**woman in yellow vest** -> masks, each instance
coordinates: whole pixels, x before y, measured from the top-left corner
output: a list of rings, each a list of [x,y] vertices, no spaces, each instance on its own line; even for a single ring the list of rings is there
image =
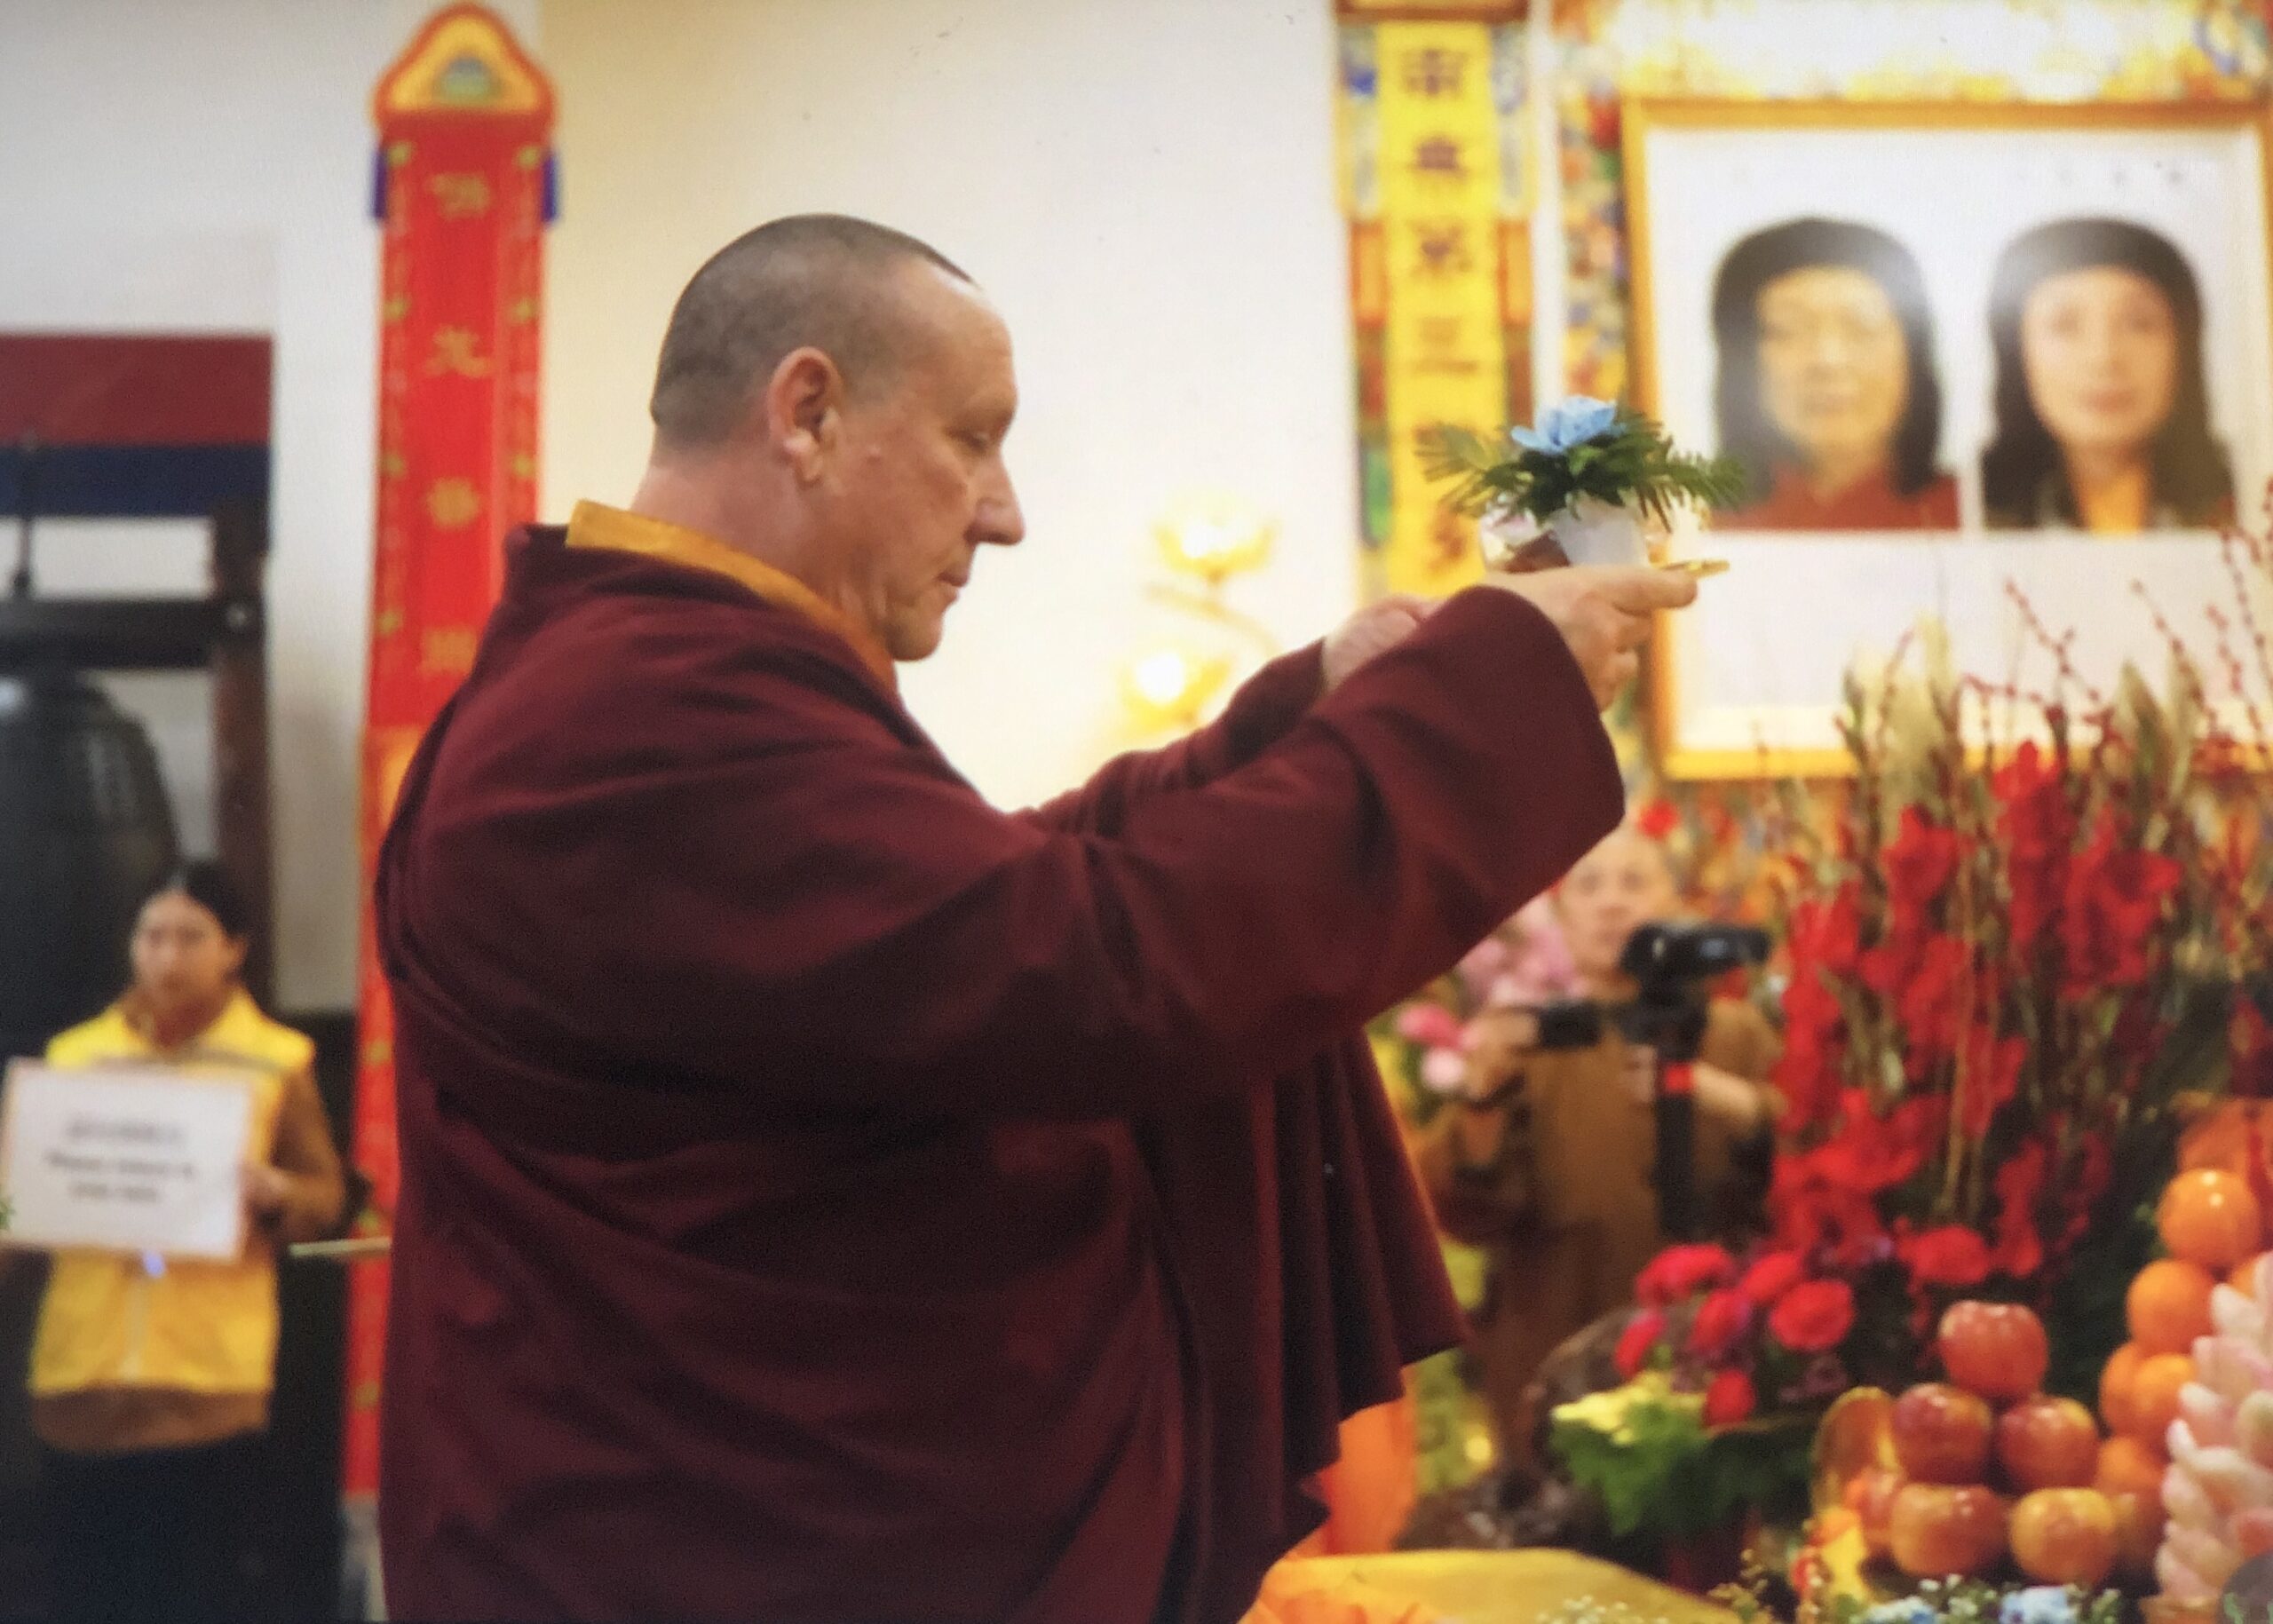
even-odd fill
[[[32,1423],[44,1447],[43,1477],[50,1501],[58,1620],[183,1620],[232,1617],[262,1467],[278,1333],[276,1256],[280,1243],[320,1235],[337,1223],[345,1197],[344,1174],[312,1076],[312,1042],[265,1016],[239,982],[248,947],[246,911],[218,866],[195,863],[172,875],[142,907],[131,942],[132,986],[101,1016],[54,1039],[46,1058],[59,1068],[127,1064],[252,1079],[256,1148],[242,1174],[249,1235],[242,1256],[227,1264],[69,1250],[54,1253],[31,1360]]]

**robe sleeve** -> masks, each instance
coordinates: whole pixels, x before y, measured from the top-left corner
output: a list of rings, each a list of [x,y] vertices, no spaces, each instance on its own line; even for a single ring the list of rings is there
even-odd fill
[[[1039,828],[1068,833],[1117,834],[1132,809],[1154,796],[1199,788],[1253,760],[1287,732],[1322,694],[1322,645],[1313,644],[1272,661],[1242,685],[1219,718],[1174,744],[1155,751],[1129,753],[1110,762],[1084,786],[1025,812],[1024,818]]]
[[[410,919],[441,916],[480,983],[460,990],[472,1008],[526,1015],[527,1026],[619,1073],[717,1079],[777,1115],[1127,1114],[1222,1098],[1262,1086],[1437,974],[1615,826],[1623,796],[1614,757],[1580,672],[1550,622],[1516,595],[1483,588],[1461,595],[1318,703],[1250,761],[1184,793],[1132,797],[1113,834],[1066,833],[989,807],[900,717],[847,703],[835,667],[722,638],[658,655],[677,674],[576,723],[584,742],[552,780],[454,796],[448,821],[424,820],[394,876],[392,974],[418,974]],[[1175,782],[1238,743],[1236,724],[1175,768],[1130,768],[1132,779]]]

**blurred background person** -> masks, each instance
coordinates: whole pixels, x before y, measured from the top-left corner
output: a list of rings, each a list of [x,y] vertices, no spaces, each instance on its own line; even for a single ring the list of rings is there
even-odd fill
[[[1543,1052],[1536,1012],[1509,1008],[1482,1018],[1471,1041],[1465,1098],[1436,1115],[1422,1137],[1415,1157],[1439,1223],[1453,1237],[1486,1249],[1490,1268],[1483,1304],[1473,1315],[1476,1354],[1505,1463],[1536,1463],[1525,1391],[1548,1353],[1572,1335],[1631,1303],[1635,1276],[1664,1244],[1651,1177],[1655,1146],[1654,1055],[1623,1038],[1610,1021],[1592,1047]],[[1714,1000],[1695,1073],[1697,1184],[1712,1232],[1730,1239],[1755,1226],[1776,1100],[1765,1081],[1777,1058],[1777,1039],[1763,1017],[1742,1001]],[[1633,931],[1676,913],[1677,888],[1666,847],[1628,823],[1584,858],[1554,893],[1580,996],[1611,1006],[1631,999],[1635,990],[1618,967]]]
[[[2203,312],[2196,277],[2181,252],[2165,237],[2139,225],[2111,218],[2074,218],[2048,223],[2017,238],[2001,255],[1993,279],[1990,322],[1995,357],[1994,438],[1982,458],[1984,501],[1991,528],[2079,528],[2095,534],[2126,535],[2150,529],[2223,525],[2234,517],[2233,487],[2226,456],[2211,431],[2203,356]]]
[[[278,1336],[277,1247],[322,1234],[338,1221],[345,1193],[342,1168],[311,1072],[311,1042],[265,1016],[239,981],[249,947],[243,903],[217,865],[193,862],[165,881],[140,908],[131,945],[131,984],[111,1010],[52,1041],[47,1061],[65,1070],[123,1065],[247,1080],[254,1092],[252,1156],[242,1171],[249,1234],[243,1256],[232,1263],[61,1249],[52,1255],[29,1369],[33,1428],[40,1441],[57,1620],[186,1623],[245,1616],[244,1560],[265,1476],[264,1452]]]
[[[1960,519],[1955,480],[1937,466],[1942,393],[1935,366],[1932,321],[1921,273],[1911,252],[1886,233],[1858,224],[1809,217],[1768,227],[1740,241],[1723,259],[1715,281],[1712,309],[1717,351],[1715,408],[1721,452],[1741,461],[1752,483],[1747,502],[1721,522],[1734,528],[1865,530],[1955,529]]]

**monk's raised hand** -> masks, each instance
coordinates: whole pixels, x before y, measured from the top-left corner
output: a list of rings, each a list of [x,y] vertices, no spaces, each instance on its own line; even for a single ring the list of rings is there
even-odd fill
[[[1392,596],[1361,607],[1325,638],[1322,655],[1323,685],[1328,693],[1366,661],[1404,639],[1425,618],[1431,606],[1422,599]]]
[[[1607,709],[1639,671],[1638,650],[1649,637],[1655,614],[1691,604],[1698,591],[1696,581],[1683,574],[1647,567],[1573,567],[1486,578],[1488,585],[1525,597],[1544,613],[1565,638],[1601,709]]]

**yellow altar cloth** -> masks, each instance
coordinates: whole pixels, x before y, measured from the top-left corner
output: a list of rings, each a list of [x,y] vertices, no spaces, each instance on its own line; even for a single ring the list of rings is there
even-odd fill
[[[1273,1568],[1244,1624],[1537,1624],[1555,1618],[1567,1604],[1587,1597],[1606,1610],[1621,1603],[1634,1624],[1731,1624],[1733,1615],[1722,1607],[1610,1564],[1560,1550],[1530,1549],[1513,1551],[1422,1551],[1354,1557],[1290,1557]]]

